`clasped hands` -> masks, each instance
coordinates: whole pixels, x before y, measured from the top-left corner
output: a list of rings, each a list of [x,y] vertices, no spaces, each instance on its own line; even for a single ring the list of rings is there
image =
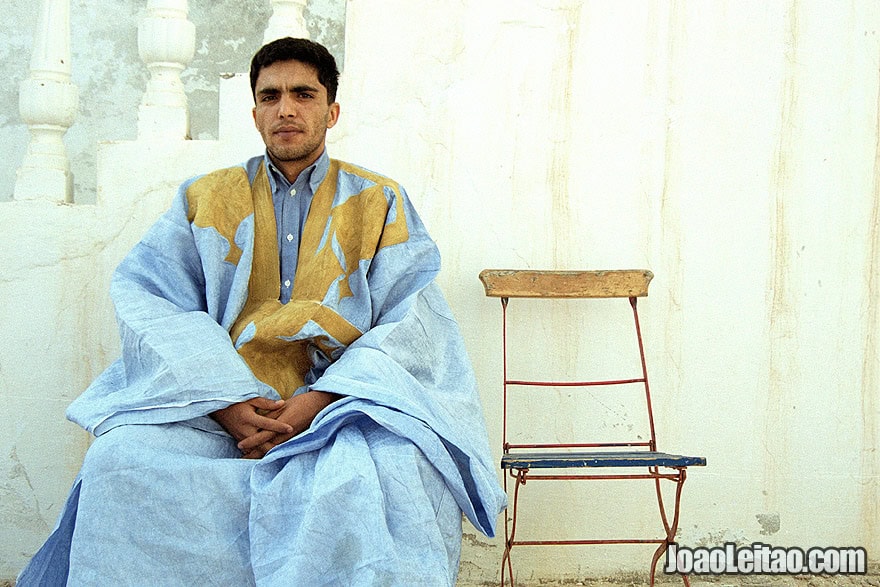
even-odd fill
[[[310,391],[285,400],[275,400],[259,397],[231,405],[210,415],[236,440],[244,458],[257,459],[261,458],[272,448],[286,441],[307,429],[315,417],[321,410],[340,397],[336,394],[320,391]]]

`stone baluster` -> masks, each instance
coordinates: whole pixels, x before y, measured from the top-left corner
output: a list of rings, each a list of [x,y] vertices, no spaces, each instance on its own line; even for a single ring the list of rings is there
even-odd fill
[[[138,40],[139,54],[151,75],[139,108],[138,123],[138,138],[189,138],[189,114],[186,95],[180,75],[193,58],[195,47],[195,27],[188,19],[188,0],[147,0],[147,15],[138,27]]]
[[[307,0],[271,0],[273,12],[264,35],[264,44],[280,38],[289,37],[309,38],[304,14],[307,4]]]
[[[31,60],[29,77],[21,82],[19,92],[19,109],[22,118],[29,128],[30,139],[26,155],[17,173],[14,194],[15,200],[33,200],[39,199],[73,202],[73,182],[63,136],[73,123],[78,107],[78,89],[71,83],[70,34],[70,0],[43,0]]]

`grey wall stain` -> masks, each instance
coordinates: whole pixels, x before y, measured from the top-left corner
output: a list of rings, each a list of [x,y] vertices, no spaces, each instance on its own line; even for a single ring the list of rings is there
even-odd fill
[[[756,514],[756,519],[761,527],[760,534],[768,536],[777,533],[780,529],[780,517],[778,513],[771,513],[767,514]]]
[[[462,538],[464,543],[472,547],[487,550],[499,549],[497,544],[485,542],[485,538],[479,536],[474,533],[463,532]]]
[[[0,516],[9,527],[3,529],[2,535],[3,539],[15,543],[21,543],[21,536],[8,530],[12,528],[38,528],[47,535],[51,529],[40,514],[42,507],[36,497],[26,467],[22,464],[14,447],[6,454],[7,459],[0,460]],[[14,576],[18,569],[10,562],[0,560],[0,577]]]
[[[74,200],[78,203],[94,203],[96,194],[96,145],[102,141],[134,140],[137,132],[137,111],[149,75],[137,51],[137,26],[146,13],[144,0],[121,0],[114,2],[80,0],[71,4],[71,76],[79,90],[80,104],[78,116],[64,138],[74,178]],[[190,106],[191,136],[196,139],[216,139],[218,134],[219,78],[222,73],[247,71],[251,57],[261,44],[272,9],[267,0],[218,0],[213,2],[189,2],[189,20],[196,26],[196,55],[181,76]],[[0,0],[0,73],[6,81],[0,88],[0,202],[12,200],[16,173],[27,148],[29,135],[18,111],[18,85],[29,75],[29,63],[40,4]],[[345,0],[310,0],[305,15],[311,38],[326,45],[342,67],[344,63]],[[119,170],[132,173],[136,170]]]
[[[20,118],[18,107],[19,83],[28,76],[31,49],[33,42],[33,31],[37,21],[39,5],[35,3],[17,2],[13,0],[0,0],[0,13],[3,17],[0,21],[0,75],[4,81],[0,86],[0,145],[4,145],[3,155],[0,159],[0,202],[12,199],[16,171],[24,156],[28,140],[28,133],[26,127]]]

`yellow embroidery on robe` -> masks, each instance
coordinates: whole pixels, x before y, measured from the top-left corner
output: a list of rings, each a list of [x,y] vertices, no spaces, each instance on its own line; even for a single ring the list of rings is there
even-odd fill
[[[292,297],[303,299],[323,299],[333,282],[339,281],[339,299],[352,295],[349,278],[358,268],[361,260],[370,260],[381,248],[404,242],[408,239],[408,230],[399,186],[386,178],[345,163],[333,160],[327,178],[315,193],[302,237],[296,278]],[[337,190],[337,177],[340,170],[369,180],[373,185],[356,194],[350,196],[341,204],[333,206]],[[386,225],[385,220],[388,215],[388,204],[384,190],[387,186],[397,193],[393,222]],[[334,239],[341,251],[342,259],[338,256],[333,246]]]
[[[236,167],[217,171],[198,179],[189,186],[186,193],[188,205],[188,218],[191,223],[202,228],[214,227],[229,243],[230,248],[225,261],[235,264],[239,262],[242,252],[235,242],[235,234],[242,221],[253,212],[253,206],[249,199],[237,197],[225,197],[226,193],[239,194],[245,191],[250,192],[250,183],[245,168]]]
[[[252,213],[254,218],[253,256],[247,300],[230,333],[232,340],[247,339],[237,349],[257,378],[276,389],[282,397],[289,398],[304,382],[304,378],[312,366],[312,352],[321,351],[329,358],[335,350],[352,343],[363,333],[333,308],[344,298],[353,294],[348,280],[364,260],[371,260],[380,248],[407,241],[408,231],[399,186],[385,178],[332,159],[327,176],[316,191],[304,226],[292,296],[288,304],[280,304],[280,268],[276,226],[270,183],[262,164],[251,186],[244,168],[224,170],[196,180],[187,192],[191,220],[196,226],[213,227],[231,243],[227,261],[238,264],[243,253],[233,242],[240,223]],[[340,170],[366,179],[371,185],[334,206]],[[398,193],[393,212],[389,213],[385,187]],[[326,299],[334,284],[338,284],[338,297]]]

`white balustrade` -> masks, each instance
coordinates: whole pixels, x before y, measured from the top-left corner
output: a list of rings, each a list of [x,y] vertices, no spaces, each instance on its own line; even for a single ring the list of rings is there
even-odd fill
[[[264,35],[264,44],[283,37],[309,38],[304,13],[308,0],[270,0],[273,10]]]
[[[29,77],[21,82],[19,92],[19,109],[22,118],[29,128],[30,140],[24,160],[18,171],[13,196],[18,200],[42,199],[73,202],[72,176],[63,137],[74,121],[78,106],[78,89],[71,83],[70,32],[70,0],[43,0],[31,61]]]
[[[43,199],[73,202],[73,179],[63,137],[75,120],[79,102],[78,89],[71,81],[70,23],[70,0],[42,0],[39,24],[36,32],[29,77],[20,84],[20,113],[30,132],[30,140],[25,157],[18,171],[14,192],[15,200]],[[139,54],[151,75],[138,110],[138,139],[189,139],[189,110],[181,75],[195,54],[195,26],[188,20],[188,0],[147,0],[147,14],[138,27]],[[264,34],[264,43],[283,37],[309,37],[305,17],[308,0],[270,0],[273,11]]]
[[[139,24],[138,35],[139,53],[151,76],[139,108],[138,121],[138,138],[189,138],[189,114],[187,100],[180,75],[193,58],[195,47],[195,27],[188,19],[188,0],[147,0],[147,17]]]

